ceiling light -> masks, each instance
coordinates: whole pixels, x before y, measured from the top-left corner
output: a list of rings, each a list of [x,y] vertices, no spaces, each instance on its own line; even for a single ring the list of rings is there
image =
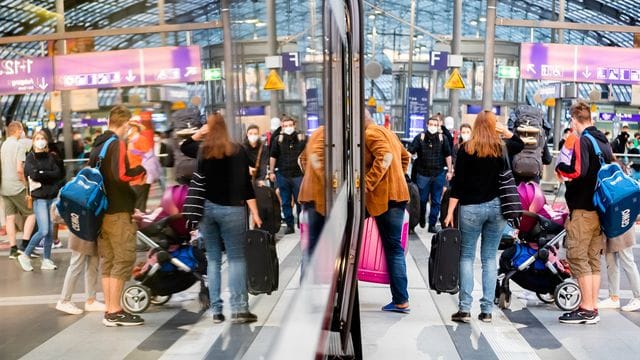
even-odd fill
[[[375,15],[373,14],[371,14],[367,17],[371,20],[374,20],[375,19]]]
[[[486,20],[486,17],[480,17],[479,20],[481,22],[486,22],[487,18]]]
[[[260,21],[257,19],[246,19],[244,22],[248,24],[256,24]]]
[[[264,22],[259,22],[255,23],[255,26],[258,27],[262,27],[266,26],[266,23]]]
[[[475,20],[472,20],[468,23],[473,26],[477,26],[478,24],[479,23]]]

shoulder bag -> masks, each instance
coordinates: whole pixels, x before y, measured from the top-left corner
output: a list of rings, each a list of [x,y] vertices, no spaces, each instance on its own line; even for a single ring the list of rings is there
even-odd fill
[[[199,151],[196,171],[192,174],[192,178],[189,185],[188,190],[183,207],[183,211],[182,214],[186,221],[186,227],[191,230],[198,228],[198,225],[202,218],[204,211],[204,206],[206,190],[206,179],[202,172],[202,156],[201,151]]]
[[[506,146],[502,144],[503,170],[498,174],[499,188],[499,195],[502,215],[511,227],[518,228],[522,214],[522,206],[517,189],[514,177],[511,169]]]

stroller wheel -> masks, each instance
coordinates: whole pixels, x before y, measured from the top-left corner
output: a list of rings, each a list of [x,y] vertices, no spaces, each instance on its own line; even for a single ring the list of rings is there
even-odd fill
[[[536,295],[540,301],[544,302],[542,303],[550,304],[554,303],[555,299],[554,300],[554,295],[550,293],[546,294],[536,293]]]
[[[150,303],[154,305],[162,305],[166,303],[171,299],[171,295],[166,295],[162,296],[160,295],[154,295],[156,296],[152,296],[150,300]]]
[[[561,310],[568,311],[572,311],[578,308],[581,301],[581,293],[578,284],[573,281],[569,280],[563,282],[557,286],[554,295],[554,299],[555,303]]]
[[[123,292],[121,299],[121,303],[125,310],[131,313],[142,313],[148,308],[151,303],[151,299],[150,290],[145,286],[137,284],[132,285],[128,285]]]
[[[498,301],[498,305],[500,309],[507,309],[510,307],[510,303],[511,299],[509,298],[511,297],[510,294],[509,294],[502,292],[499,297]]]

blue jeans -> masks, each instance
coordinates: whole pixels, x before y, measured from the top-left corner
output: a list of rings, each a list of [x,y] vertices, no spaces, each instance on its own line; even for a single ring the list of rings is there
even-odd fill
[[[404,250],[401,245],[402,226],[404,217],[404,213],[406,205],[395,207],[390,208],[384,213],[375,217],[385,253],[390,280],[390,288],[392,295],[392,300],[394,304],[402,304],[408,301],[409,297],[407,287],[408,283]]]
[[[51,259],[51,254],[53,239],[52,240],[53,228],[53,222],[50,216],[50,209],[55,199],[33,199],[33,208],[36,219],[38,230],[31,238],[25,251],[25,255],[31,255],[36,246],[44,239],[44,252],[43,259]]]
[[[276,176],[276,182],[277,186],[280,191],[280,196],[282,200],[282,208],[285,221],[288,226],[294,226],[294,217],[292,211],[291,197],[293,196],[296,204],[297,214],[299,215],[301,208],[297,201],[299,191],[301,185],[302,177],[294,177],[292,178],[286,177],[278,173]]]
[[[430,197],[430,211],[428,224],[432,226],[436,225],[440,211],[442,195],[446,180],[446,174],[444,170],[441,173],[435,176],[429,177],[417,174],[416,179],[416,184],[418,187],[420,195],[420,218],[423,219],[426,215],[426,205]]]
[[[206,200],[202,219],[199,225],[200,232],[205,244],[208,263],[207,270],[211,308],[214,314],[222,314],[221,283],[221,269],[222,247],[223,243],[226,250],[229,273],[228,279],[230,292],[230,302],[232,313],[248,312],[248,299],[246,279],[246,260],[245,256],[246,238],[246,211],[244,206],[222,206]]]
[[[307,218],[308,232],[308,244],[306,248],[302,257],[301,266],[301,274],[303,274],[305,267],[309,262],[317,245],[319,237],[322,231],[325,221],[325,217],[316,211],[314,203],[307,203],[302,205],[306,213]]]
[[[501,212],[499,198],[484,203],[460,206],[460,228],[462,237],[461,242],[459,310],[465,312],[469,312],[471,308],[474,283],[474,264],[478,237],[481,235],[481,252],[483,296],[480,301],[482,313],[491,313],[495,296],[495,290],[497,274],[496,258],[501,236],[506,224]]]

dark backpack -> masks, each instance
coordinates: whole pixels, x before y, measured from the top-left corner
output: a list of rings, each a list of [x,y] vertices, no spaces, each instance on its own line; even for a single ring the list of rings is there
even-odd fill
[[[521,105],[515,111],[514,132],[518,134],[525,144],[524,149],[513,157],[512,168],[514,174],[519,177],[541,177],[543,168],[543,155],[546,144],[546,138],[544,126],[544,114],[538,109],[528,105]]]

